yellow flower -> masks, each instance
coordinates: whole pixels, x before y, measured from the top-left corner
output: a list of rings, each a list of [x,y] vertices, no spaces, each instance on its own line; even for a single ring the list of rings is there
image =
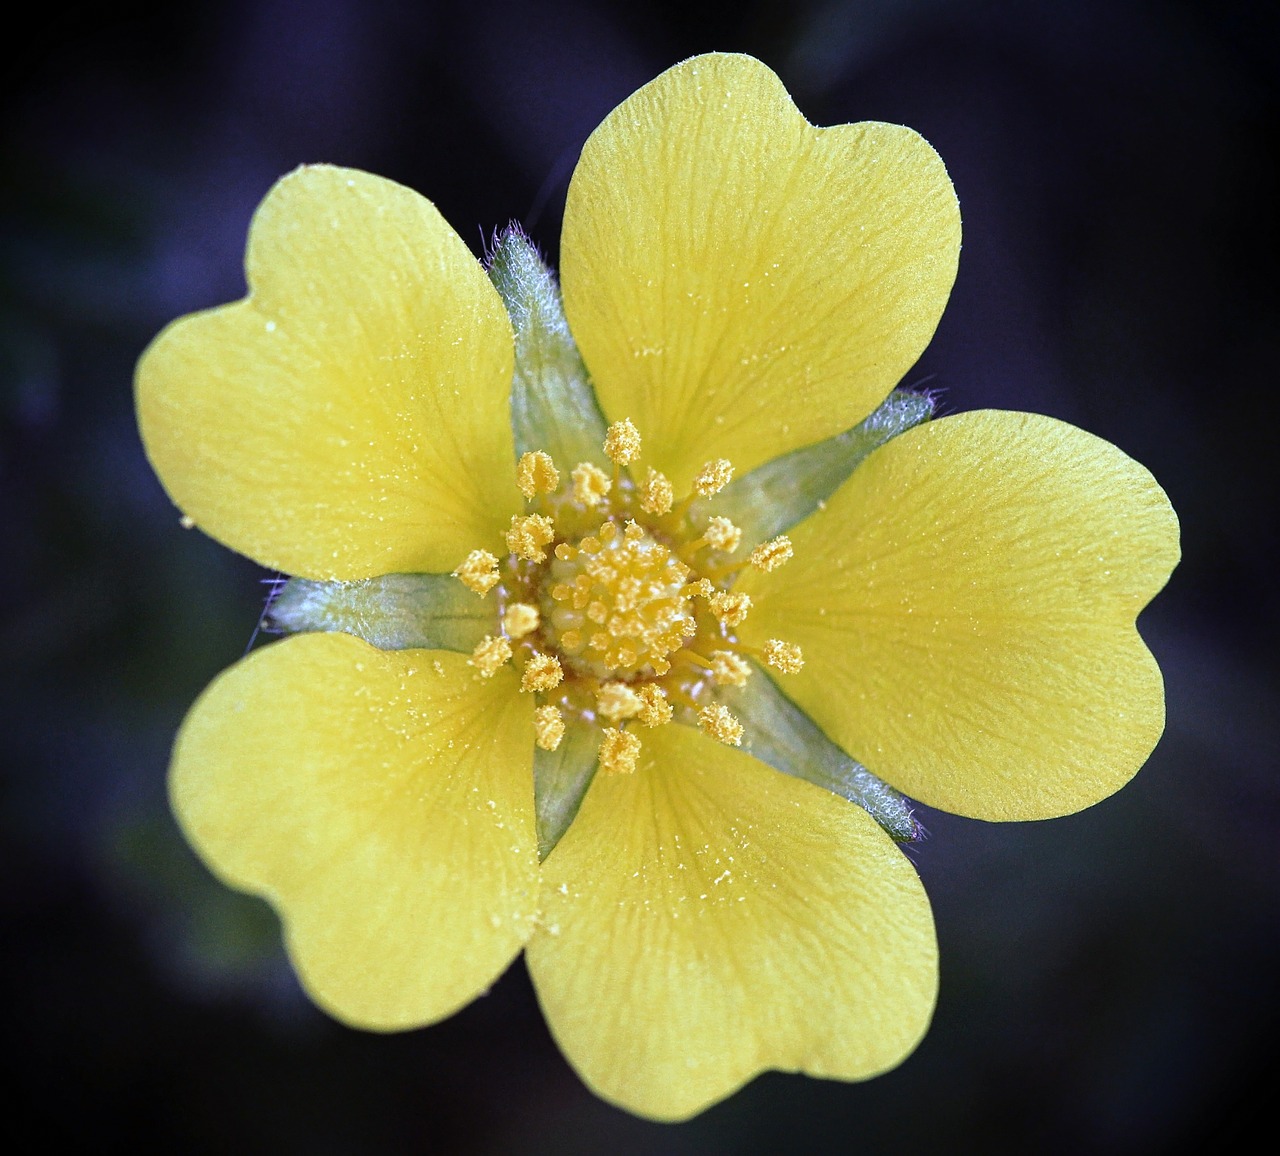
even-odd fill
[[[957,202],[941,161],[915,132],[886,124],[810,127],[767,67],[745,56],[708,55],[672,68],[618,107],[587,142],[570,187],[563,236],[563,304],[519,237],[506,237],[489,278],[431,204],[406,188],[354,170],[301,168],[270,191],[250,229],[245,300],[176,322],[145,353],[136,377],[140,425],[150,458],[174,501],[205,531],[264,565],[297,576],[279,620],[304,632],[256,651],[213,682],[182,726],[170,775],[174,807],[190,841],[228,884],[267,896],[283,914],[291,958],[312,997],[344,1022],[385,1031],[438,1021],[483,992],[522,949],[552,1031],[581,1076],[605,1098],[655,1119],[684,1119],[768,1068],[859,1080],[898,1064],[925,1032],[936,994],[936,946],[929,907],[915,872],[884,828],[911,835],[910,811],[889,785],[930,805],[985,819],[1031,819],[1073,812],[1117,790],[1146,759],[1163,728],[1162,680],[1133,623],[1177,561],[1176,519],[1151,475],[1112,446],[1048,417],[984,411],[923,423],[927,402],[891,392],[930,339],[951,288],[960,244]]]

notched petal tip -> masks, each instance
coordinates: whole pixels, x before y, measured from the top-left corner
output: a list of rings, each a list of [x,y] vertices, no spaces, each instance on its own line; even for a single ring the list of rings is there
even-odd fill
[[[988,820],[1042,819],[1071,813],[1100,801],[1128,782],[1146,760],[1163,730],[1164,694],[1158,666],[1133,625],[1137,615],[1166,581],[1178,557],[1177,522],[1167,499],[1148,471],[1109,443],[1062,422],[1039,415],[982,411],[947,417],[904,433],[870,455],[821,511],[791,530],[796,556],[778,576],[748,570],[739,583],[757,602],[743,630],[756,646],[775,635],[803,646],[805,667],[786,679],[787,692],[832,739],[895,787],[933,807]]]
[[[406,187],[356,170],[308,165],[277,182],[254,215],[245,254],[250,295],[237,302],[181,319],[165,329],[141,357],[135,380],[139,425],[149,458],[171,498],[212,536],[271,568],[316,580],[354,580],[392,572],[438,572],[501,524],[517,504],[507,485],[512,457],[508,404],[512,359],[511,330],[500,300],[467,247],[428,201]],[[434,437],[442,426],[452,430],[449,440]]]
[[[562,247],[565,308],[607,414],[629,414],[654,440],[653,463],[683,491],[708,455],[724,454],[746,472],[784,452],[830,437],[868,416],[909,369],[932,336],[954,281],[960,238],[959,206],[944,165],[926,141],[906,127],[871,123],[816,129],[805,121],[773,72],[750,57],[712,54],[678,64],[621,104],[589,138],[570,185]]]
[[[768,1068],[847,1080],[867,1079],[898,1064],[917,1044],[929,1023],[937,988],[937,950],[927,898],[913,867],[864,812],[850,803],[783,775],[684,726],[645,731],[646,761],[636,774],[597,776],[573,826],[544,864],[543,924],[526,949],[530,972],[552,1032],[572,1065],[595,1092],[633,1113],[664,1122],[688,1119]]]
[[[282,914],[294,967],[314,1000],[346,1024],[378,1030],[397,1030],[436,1021],[458,1009],[492,985],[532,932],[538,902],[528,723],[509,673],[484,682],[470,677],[464,656],[441,651],[381,652],[346,634],[306,634],[260,649],[219,677],[196,703],[180,731],[170,776],[171,802],[188,839],[214,871],[232,886],[267,897]],[[431,967],[423,967],[423,942],[431,944]]]

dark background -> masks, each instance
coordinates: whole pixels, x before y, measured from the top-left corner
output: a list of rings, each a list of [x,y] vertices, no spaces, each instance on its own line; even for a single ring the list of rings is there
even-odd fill
[[[871,1153],[1155,1153],[1220,1150],[1273,1120],[1280,874],[1275,578],[1276,173],[1277,7],[1269,3],[761,1],[723,10],[668,4],[262,0],[256,3],[45,5],[8,31],[0,134],[0,724],[5,752],[0,838],[5,1086],[13,1132],[35,1123],[41,1146],[106,1152],[151,1138],[175,1152],[767,1153],[782,1149]],[[240,296],[242,246],[251,211],[275,178],[304,160],[361,166],[421,189],[478,252],[486,232],[519,217],[554,260],[566,181],[583,138],[620,99],[678,59],[709,48],[751,51],[778,71],[812,122],[882,119],[915,126],[939,149],[955,179],[966,224],[959,280],[937,337],[908,382],[928,381],[951,411],[992,405],[1054,414],[1110,439],[1155,471],[1183,519],[1185,560],[1141,624],[1166,673],[1170,723],[1156,754],[1130,787],[1088,812],[1055,822],[997,826],[926,813],[931,838],[912,852],[936,908],[942,955],[941,999],[931,1035],[900,1069],[868,1084],[844,1085],[771,1074],[686,1126],[649,1125],[606,1106],[581,1087],[548,1038],[521,963],[485,998],[438,1027],[387,1038],[345,1030],[309,1008],[280,958],[276,923],[261,905],[218,888],[180,842],[163,799],[168,746],[185,709],[207,681],[246,650],[261,605],[263,572],[179,524],[142,454],[132,415],[131,368],[148,339],[175,315]]]

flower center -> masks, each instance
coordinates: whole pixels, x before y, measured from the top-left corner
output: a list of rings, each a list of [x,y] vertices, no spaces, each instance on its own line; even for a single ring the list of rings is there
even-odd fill
[[[541,602],[547,636],[561,657],[573,670],[601,679],[664,674],[671,668],[667,657],[698,629],[686,587],[693,571],[633,520],[621,533],[613,522],[605,522],[596,534],[582,538],[576,544],[560,543],[545,573]]]
[[[791,544],[784,535],[760,544],[743,561],[734,560],[743,532],[726,517],[692,517],[695,500],[711,498],[731,480],[733,467],[723,459],[708,462],[694,480],[692,493],[676,503],[670,481],[653,469],[637,484],[622,471],[640,456],[640,433],[626,420],[610,425],[603,449],[614,465],[613,477],[590,462],[576,465],[565,488],[553,460],[540,450],[521,456],[516,481],[531,511],[512,518],[503,559],[482,549],[473,551],[453,573],[477,595],[497,594],[497,629],[477,646],[470,661],[484,678],[511,661],[519,668],[521,690],[536,696],[535,741],[543,750],[556,750],[570,724],[598,729],[600,769],[608,773],[634,772],[642,745],[634,727],[652,727],[676,721],[694,724],[716,740],[739,746],[744,726],[715,696],[716,687],[743,685],[753,671],[751,657],[789,674],[804,665],[798,646],[773,638],[757,652],[739,642],[734,631],[750,611],[750,597],[731,589],[737,574],[747,564],[770,571],[791,557]]]

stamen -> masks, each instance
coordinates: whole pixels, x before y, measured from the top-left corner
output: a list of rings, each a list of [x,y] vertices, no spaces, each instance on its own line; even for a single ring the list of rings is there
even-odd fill
[[[563,680],[563,670],[558,660],[553,656],[535,652],[525,665],[521,683],[521,690],[526,692],[547,691],[555,688]]]
[[[665,691],[659,686],[653,683],[645,683],[638,692],[641,704],[637,717],[641,724],[650,728],[670,723],[673,713],[673,709],[667,698]]]
[[[559,709],[553,705],[543,705],[536,708],[534,714],[535,743],[541,750],[552,751],[557,749],[565,733],[565,724]]]
[[[719,593],[714,584],[704,577],[684,587],[685,595],[691,597],[696,596],[701,597],[709,601]]]
[[[553,493],[559,486],[559,474],[551,457],[543,451],[524,452],[518,462],[516,473],[518,487],[526,499],[532,499],[539,493]]]
[[[769,572],[782,565],[792,557],[793,553],[792,543],[787,535],[780,535],[755,547],[750,556],[751,564],[762,571]]]
[[[715,549],[731,553],[738,547],[743,532],[729,518],[718,516],[712,516],[709,520],[703,535],[704,540]]]
[[[555,536],[555,526],[550,517],[538,514],[512,516],[510,528],[506,533],[506,541],[509,550],[520,557],[536,562],[544,561],[547,556],[543,547],[551,543]]]
[[[744,593],[718,592],[709,597],[711,611],[727,626],[738,626],[744,621],[752,604],[750,596]]]
[[[486,550],[473,550],[453,573],[466,586],[478,595],[485,595],[499,580],[498,559]]]
[[[587,507],[594,507],[600,504],[608,494],[612,486],[612,481],[604,471],[590,463],[580,463],[572,471],[574,499]]]
[[[751,672],[750,664],[739,655],[731,651],[717,650],[711,654],[711,668],[713,680],[717,685],[744,686]]]
[[[640,506],[643,511],[654,516],[661,516],[670,512],[674,501],[674,489],[671,483],[661,472],[649,467],[645,480],[639,487]]]
[[[642,709],[643,701],[637,692],[622,682],[609,682],[602,685],[597,696],[597,708],[600,715],[612,722],[633,717]]]
[[[611,424],[608,428],[603,446],[605,454],[617,465],[624,466],[637,459],[641,452],[641,438],[639,432],[629,418]]]
[[[777,639],[770,639],[764,644],[763,653],[766,662],[780,672],[789,674],[796,673],[803,667],[804,661],[801,648],[796,644]]]
[[[717,459],[706,463],[694,478],[693,487],[697,494],[704,498],[712,496],[722,490],[733,477],[734,467],[727,459]]]
[[[608,775],[630,774],[635,772],[641,747],[640,739],[634,734],[614,728],[606,728],[603,732],[603,737],[599,752],[599,769],[601,773]]]
[[[540,623],[540,614],[536,607],[522,602],[514,602],[509,605],[503,615],[503,627],[509,638],[517,640],[523,638],[537,629]]]
[[[710,736],[727,745],[740,746],[744,729],[738,719],[723,704],[712,704],[700,709],[698,717],[698,722],[701,729]]]
[[[506,638],[486,635],[477,645],[468,661],[470,665],[476,667],[482,677],[489,678],[503,665],[512,658],[512,649]]]

